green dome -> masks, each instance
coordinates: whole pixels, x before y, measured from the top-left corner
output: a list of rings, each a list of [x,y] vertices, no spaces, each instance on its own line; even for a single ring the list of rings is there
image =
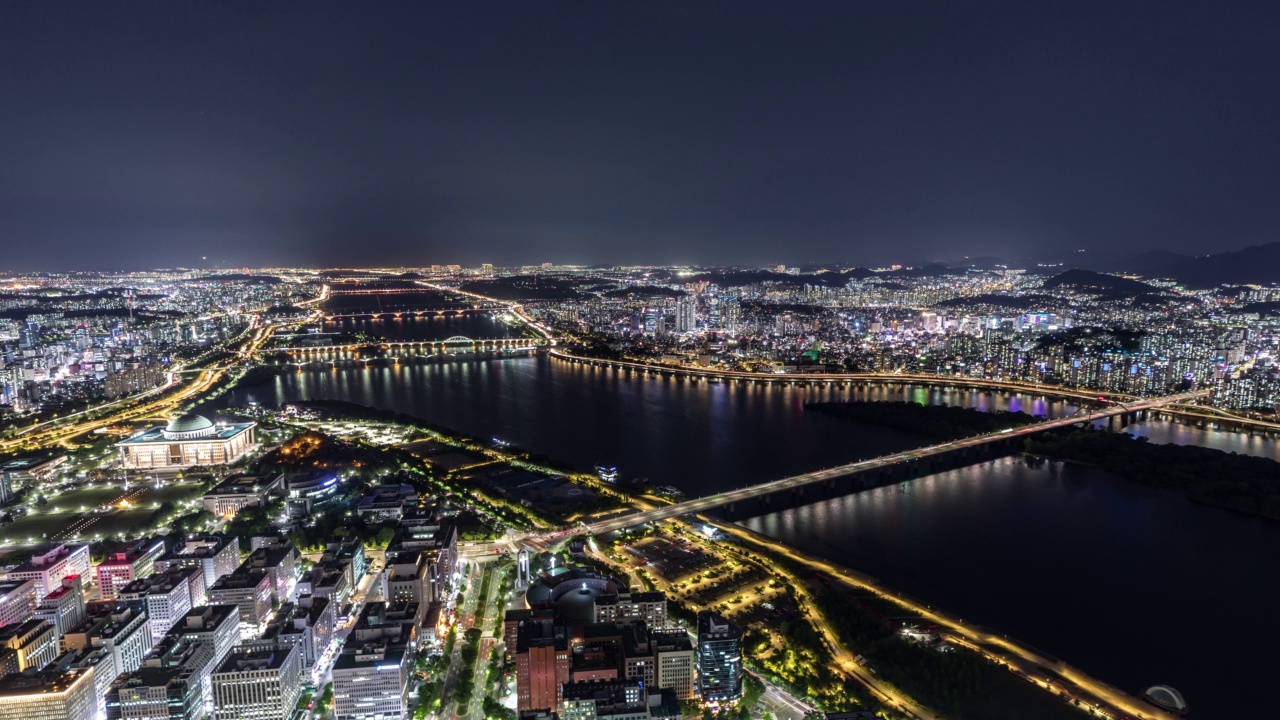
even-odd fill
[[[192,413],[188,413],[171,420],[165,428],[165,432],[170,433],[186,433],[197,432],[213,428],[213,422],[203,416]]]

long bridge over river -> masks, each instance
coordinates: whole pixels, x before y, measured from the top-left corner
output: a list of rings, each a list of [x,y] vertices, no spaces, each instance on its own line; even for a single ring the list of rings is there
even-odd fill
[[[1025,437],[1050,430],[1115,418],[1125,423],[1135,420],[1140,414],[1172,404],[1188,401],[1202,395],[1208,391],[1194,391],[1180,394],[1142,400],[1126,404],[1114,403],[1102,409],[992,433],[984,434],[793,476],[591,523],[586,529],[593,534],[613,531],[688,514],[699,513],[718,508],[728,508],[731,512],[735,505],[779,494],[802,494],[807,487],[824,485],[835,491],[837,481],[854,479],[855,487],[859,479],[890,473],[894,470],[925,465],[931,460],[951,455],[963,460],[980,458],[982,453],[994,449],[1015,447]]]

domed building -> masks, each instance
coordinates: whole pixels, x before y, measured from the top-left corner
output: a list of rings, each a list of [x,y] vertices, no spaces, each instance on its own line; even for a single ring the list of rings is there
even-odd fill
[[[1155,685],[1145,691],[1144,697],[1150,702],[1164,709],[1180,714],[1185,714],[1190,708],[1179,691],[1167,685]]]
[[[603,575],[589,567],[560,566],[543,571],[526,591],[526,602],[531,609],[553,609],[558,619],[570,624],[594,623],[596,599],[603,595],[615,595],[625,591],[625,585],[613,578]]]
[[[164,426],[150,428],[119,443],[123,466],[132,469],[180,469],[184,467],[217,465],[236,462],[256,446],[255,422],[229,423],[215,422],[201,415],[189,413],[176,417]]]

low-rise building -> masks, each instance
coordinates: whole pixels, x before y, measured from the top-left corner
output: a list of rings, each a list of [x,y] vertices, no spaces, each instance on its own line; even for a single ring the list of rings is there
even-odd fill
[[[269,502],[270,495],[279,487],[281,479],[280,475],[266,476],[237,474],[227,478],[207,492],[201,499],[202,507],[219,518],[230,518],[246,507],[265,505]]]
[[[595,622],[624,622],[643,621],[650,629],[658,629],[666,626],[667,621],[665,593],[660,592],[632,592],[634,593],[602,594],[595,598]]]
[[[282,481],[282,490],[285,497],[285,504],[287,516],[294,519],[306,518],[316,506],[327,502],[334,498],[339,487],[338,475],[334,472],[325,470],[310,470],[310,471],[291,473],[285,475]]]
[[[405,509],[416,506],[418,501],[418,494],[411,485],[403,484],[377,486],[368,491],[360,501],[357,507],[357,513],[373,522],[388,520],[398,520],[403,517]]]
[[[650,720],[648,697],[643,682],[632,679],[618,680],[603,680],[573,683],[563,686],[559,720]]]
[[[171,420],[166,426],[150,428],[116,444],[120,450],[122,463],[125,468],[166,469],[178,470],[195,465],[206,466],[234,463],[256,447],[255,422],[232,423],[214,422],[198,414],[186,414]]]
[[[188,643],[204,642],[212,648],[212,662],[215,666],[221,663],[241,640],[239,608],[233,605],[212,604],[191,609],[170,630],[169,635]]]

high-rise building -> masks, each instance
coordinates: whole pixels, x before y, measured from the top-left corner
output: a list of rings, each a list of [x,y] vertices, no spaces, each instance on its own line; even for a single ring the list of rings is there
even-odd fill
[[[93,671],[74,669],[65,671],[34,674],[13,674],[0,678],[0,720],[92,720],[97,716],[94,694]]]
[[[291,645],[257,646],[236,647],[211,676],[214,713],[214,720],[290,720],[302,691],[302,675],[301,648]]]
[[[696,331],[696,301],[692,296],[687,298],[677,301],[676,308],[676,331],[684,333]]]
[[[165,547],[164,540],[157,538],[152,538],[137,541],[106,557],[95,569],[99,591],[99,597],[103,600],[115,600],[118,589],[135,580],[149,576],[155,570],[155,561],[164,553]]]
[[[6,654],[12,653],[19,672],[30,670],[40,670],[53,661],[58,656],[58,636],[55,628],[47,622],[34,618],[22,623],[0,627],[0,648],[4,649]]]
[[[63,578],[69,575],[77,575],[84,579],[91,578],[90,547],[87,543],[80,545],[58,545],[41,554],[33,556],[31,560],[5,572],[0,580],[19,580],[31,578],[36,580],[37,598],[42,598],[55,588],[59,586]]]
[[[207,643],[212,649],[211,665],[217,667],[240,641],[240,625],[239,610],[236,606],[212,604],[191,609],[173,625],[169,634],[189,643],[202,642]]]
[[[31,616],[35,609],[38,600],[37,596],[38,588],[37,580],[34,576],[21,579],[0,581],[0,626],[5,626],[22,622]]]
[[[161,573],[154,573],[144,578],[140,578],[118,589],[117,598],[121,600],[133,600],[145,602],[152,636],[158,639],[168,633],[170,628],[192,608],[192,581],[197,580],[203,584],[203,573],[193,568],[178,568]]]
[[[679,700],[692,700],[697,693],[695,668],[697,664],[695,652],[688,632],[682,628],[663,631],[650,631],[650,637],[654,650],[656,668],[653,687],[672,690]]]
[[[275,587],[272,581],[272,575],[266,570],[249,568],[242,566],[234,572],[221,578],[208,591],[209,603],[237,605],[240,612],[241,634],[242,639],[250,640],[258,637],[270,616]]]
[[[240,564],[239,553],[239,538],[234,536],[210,534],[189,537],[183,542],[173,546],[170,550],[155,561],[155,571],[163,571],[178,567],[199,567],[204,575],[206,589],[213,587],[218,579],[235,571]]]
[[[85,621],[85,607],[84,594],[79,576],[72,575],[63,578],[61,584],[39,602],[34,614],[35,618],[48,622],[54,626],[59,637]]]
[[[517,640],[515,653],[517,684],[517,710],[521,712],[531,710],[553,710],[559,707],[561,687],[570,681],[571,656],[567,629],[550,618],[531,618],[519,622],[516,631]]]
[[[716,613],[709,611],[701,611],[698,616],[698,684],[703,701],[720,703],[737,701],[742,695],[742,629]]]
[[[72,668],[93,669],[96,702],[99,711],[105,713],[104,698],[116,676],[137,669],[153,644],[144,606],[136,602],[126,603],[103,602],[90,604],[86,607],[87,621],[63,635],[62,642],[65,652],[54,661],[57,666],[66,669]]]
[[[407,717],[410,682],[416,648],[416,627],[414,623],[418,610],[414,603],[389,605],[381,602],[372,602],[365,606],[332,670],[334,707],[337,720],[394,720]]]

